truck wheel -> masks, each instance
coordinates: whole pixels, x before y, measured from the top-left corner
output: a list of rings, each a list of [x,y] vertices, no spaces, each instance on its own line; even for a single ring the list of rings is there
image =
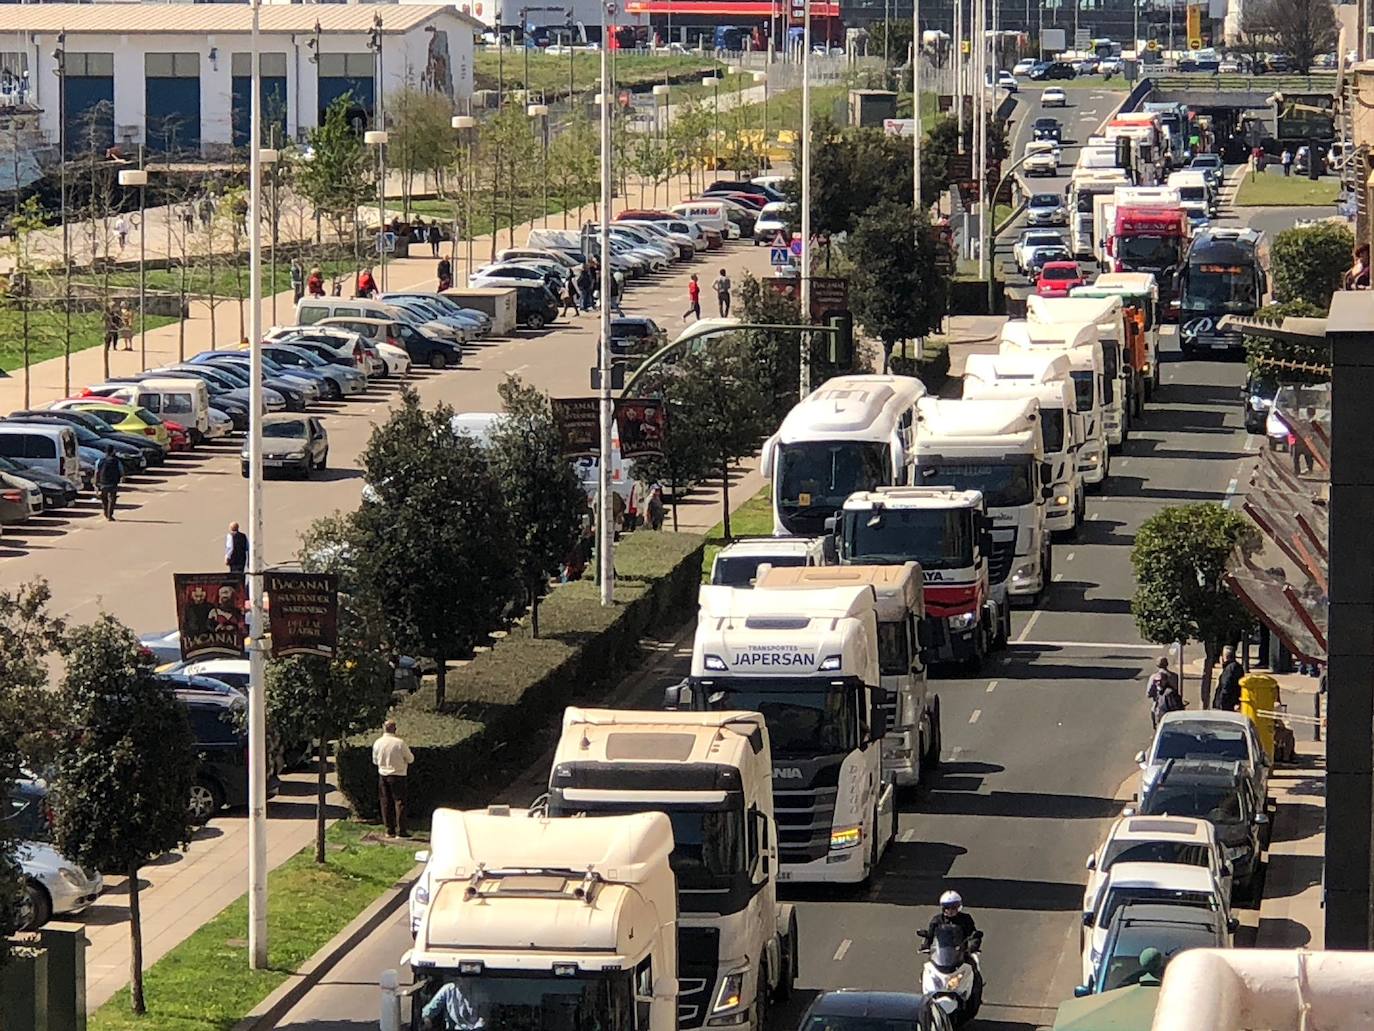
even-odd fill
[[[767,1024],[769,1006],[768,971],[766,964],[761,964],[759,969],[758,982],[756,986],[756,994],[752,1024],[756,1031],[765,1031]]]
[[[774,995],[774,1002],[785,1003],[790,1000],[797,975],[798,957],[797,930],[794,916],[781,943],[780,953],[782,972],[779,978]]]
[[[979,630],[974,640],[973,652],[964,663],[965,671],[972,674],[977,674],[982,667],[988,650],[987,643],[990,635],[986,623],[982,621],[979,625]]]

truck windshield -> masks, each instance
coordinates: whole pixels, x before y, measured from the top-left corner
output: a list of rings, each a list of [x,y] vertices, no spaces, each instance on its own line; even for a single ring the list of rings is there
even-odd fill
[[[869,511],[852,511],[845,514],[843,540],[844,560],[853,564],[919,562],[922,570],[965,568],[973,564],[972,512],[968,509],[881,509]]]
[[[1041,425],[1044,447],[1047,453],[1058,452],[1064,450],[1064,411],[1059,408],[1052,408],[1042,407],[1040,411],[1041,419]]]
[[[989,509],[1021,506],[1030,504],[1035,500],[1031,459],[1027,456],[1016,460],[985,463],[970,461],[944,460],[932,463],[921,462],[917,471],[918,484],[951,486],[958,490],[976,490],[981,492]]]
[[[1178,263],[1181,239],[1177,237],[1127,235],[1119,237],[1115,244],[1115,256],[1121,264],[1133,271],[1162,271]]]
[[[904,676],[911,672],[911,663],[908,644],[907,622],[902,621],[878,623],[878,638],[880,674],[887,676]]]
[[[1207,264],[1189,263],[1182,292],[1181,307],[1185,310],[1245,314],[1255,312],[1257,305],[1256,276],[1250,266],[1219,266]]]
[[[1198,202],[1205,202],[1207,198],[1206,187],[1198,185],[1196,186],[1185,186],[1180,188],[1179,192],[1181,201]]]
[[[858,747],[857,688],[850,682],[783,678],[771,679],[730,678],[709,681],[706,704],[709,709],[754,711],[763,714],[768,730],[772,752],[775,757],[804,758],[848,753]]]
[[[489,971],[477,976],[447,976],[427,982],[416,995],[415,1005],[423,1007],[431,1001],[444,983],[451,983],[471,1007],[474,1018],[490,1031],[629,1031],[637,1024],[630,971],[603,972],[555,977],[545,972]],[[449,1028],[442,1002],[436,1024]]]
[[[816,535],[823,531],[825,520],[836,513],[850,494],[892,483],[891,461],[887,444],[869,441],[810,441],[780,445],[777,475],[777,507],[780,520],[789,533],[800,535]]]
[[[651,811],[665,812],[672,824],[674,844],[670,864],[681,888],[698,889],[729,887],[733,876],[746,871],[745,818],[741,808],[719,809],[685,806],[667,796],[650,805],[612,802],[579,805],[575,808],[560,812],[564,815],[600,816]],[[685,899],[681,901],[684,908],[691,908]]]
[[[712,571],[712,584],[741,588],[751,588],[754,584],[759,566],[766,563],[774,567],[797,567],[805,564],[805,556],[799,555],[741,556],[720,557],[715,560]]]
[[[1076,402],[1079,412],[1085,413],[1091,411],[1095,406],[1094,378],[1095,374],[1092,370],[1071,371],[1071,378],[1075,387]]]

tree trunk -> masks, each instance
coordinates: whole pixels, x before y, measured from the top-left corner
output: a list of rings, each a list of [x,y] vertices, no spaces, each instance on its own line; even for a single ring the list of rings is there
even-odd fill
[[[327,739],[325,723],[321,719],[317,731],[317,763],[316,796],[315,862],[322,865],[325,861],[325,817],[327,786]]]
[[[732,539],[729,498],[729,458],[722,455],[722,508],[723,514],[722,519],[724,539],[728,542]]]
[[[884,340],[882,344],[883,351],[882,374],[887,375],[890,368],[891,357],[895,342]]]
[[[446,684],[446,656],[442,655],[436,658],[436,686],[435,705],[436,711],[442,711],[445,702]]]
[[[1204,643],[1204,660],[1202,669],[1200,686],[1201,706],[1205,709],[1211,707],[1212,703],[1211,695],[1213,670],[1220,653],[1220,647],[1216,642],[1209,641]]]
[[[539,635],[539,609],[541,594],[538,579],[531,581],[530,590],[531,628],[532,636],[537,639]]]
[[[135,863],[131,863],[127,872],[128,880],[130,923],[130,964],[131,1008],[133,1013],[140,1016],[146,1013],[143,982],[143,958],[142,935],[139,890],[139,866]]]

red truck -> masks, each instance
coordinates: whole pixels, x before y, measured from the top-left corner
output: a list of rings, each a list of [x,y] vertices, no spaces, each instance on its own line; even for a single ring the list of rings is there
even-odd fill
[[[1109,248],[1111,271],[1149,273],[1155,276],[1159,293],[1159,310],[1163,321],[1177,321],[1179,306],[1173,280],[1175,271],[1180,268],[1189,245],[1189,221],[1182,207],[1145,206],[1139,207],[1117,205],[1115,212],[1115,222]]]

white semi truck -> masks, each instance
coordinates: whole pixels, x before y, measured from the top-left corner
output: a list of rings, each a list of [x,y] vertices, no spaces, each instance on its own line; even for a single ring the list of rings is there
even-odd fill
[[[1066,355],[1005,351],[997,354],[970,354],[966,361],[962,387],[963,397],[967,399],[1001,399],[1034,398],[1039,404],[1041,431],[1054,494],[1048,501],[1045,516],[1046,528],[1052,533],[1070,533],[1081,525],[1085,508],[1085,491],[1076,461],[1082,438],[1082,426],[1078,414],[1069,361]]]
[[[1107,444],[1104,413],[1105,369],[1101,346],[1095,326],[1034,323],[1022,320],[1011,320],[1003,325],[999,349],[1003,353],[1063,354],[1068,358],[1078,411],[1083,427],[1082,443],[1078,452],[1077,467],[1087,487],[1100,489],[1109,472],[1110,454]]]
[[[771,589],[808,589],[870,584],[877,597],[879,662],[888,726],[883,745],[883,770],[900,787],[914,787],[938,764],[940,751],[939,698],[929,688],[924,624],[925,612],[922,572],[916,561],[898,565],[834,566],[819,568],[771,568],[762,574],[759,585]]]
[[[636,812],[664,812],[672,824],[674,843],[670,861],[677,878],[679,897],[678,958],[678,1028],[735,1027],[763,1031],[771,1002],[787,999],[796,977],[798,960],[797,921],[793,906],[776,899],[777,837],[773,808],[771,749],[763,716],[753,711],[635,711],[569,707],[564,714],[562,734],[554,754],[546,809],[551,816],[598,818]]]
[[[428,897],[412,948],[400,959],[414,974],[415,990],[410,994],[411,1028],[420,1029],[422,1008],[451,983],[487,1029],[580,1027],[609,1031],[675,1031],[678,1026],[677,887],[670,860],[674,845],[670,819],[662,813],[642,813],[589,820],[545,817],[495,806],[483,811],[435,810],[427,865]]]
[[[1120,448],[1129,434],[1130,405],[1126,402],[1134,395],[1133,375],[1130,360],[1125,350],[1126,344],[1123,308],[1120,297],[1086,298],[1058,298],[1030,297],[1027,302],[1028,322],[1069,327],[1091,324],[1096,327],[1103,363],[1103,410],[1104,430],[1108,446]]]
[[[1052,572],[1052,545],[1045,521],[1046,501],[1053,497],[1051,480],[1045,469],[1045,453],[1038,402],[1034,397],[988,400],[956,400],[925,398],[919,403],[914,482],[921,486],[942,486],[981,492],[992,522],[992,548],[988,575],[994,595],[1000,588],[1013,598],[1038,600],[1048,586]]]
[[[774,814],[778,825],[779,881],[857,883],[869,880],[896,832],[895,785],[883,775],[881,753],[887,727],[879,668],[877,602],[872,586],[800,590],[736,589],[706,585],[699,589],[699,614],[689,678],[665,693],[665,708],[701,710],[746,710],[764,714],[773,755]]]

